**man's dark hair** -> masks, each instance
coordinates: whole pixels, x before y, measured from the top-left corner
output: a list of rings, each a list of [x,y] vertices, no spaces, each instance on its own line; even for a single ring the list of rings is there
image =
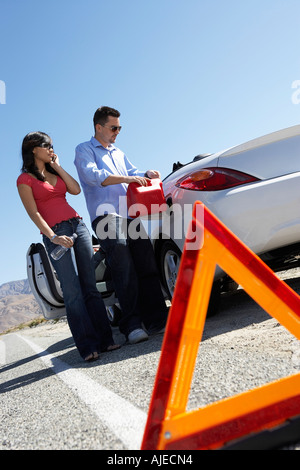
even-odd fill
[[[105,106],[102,106],[96,110],[93,120],[95,129],[96,124],[105,125],[105,124],[108,120],[109,116],[120,118],[120,112],[113,108]]]

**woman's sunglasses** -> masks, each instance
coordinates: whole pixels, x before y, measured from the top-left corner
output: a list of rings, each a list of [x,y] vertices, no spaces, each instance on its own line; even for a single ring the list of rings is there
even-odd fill
[[[43,144],[37,145],[37,147],[49,149],[49,150],[52,149],[53,149],[53,145],[51,144],[45,143],[41,143]]]

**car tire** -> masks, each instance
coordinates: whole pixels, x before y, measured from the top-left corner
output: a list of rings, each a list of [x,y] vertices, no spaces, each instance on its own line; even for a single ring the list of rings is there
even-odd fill
[[[168,241],[164,243],[160,252],[160,270],[162,281],[163,286],[165,290],[170,301],[171,301],[173,296],[178,273],[181,257],[182,254],[179,248],[172,241]],[[220,303],[221,289],[221,282],[217,279],[213,284],[208,308],[207,313],[207,317],[210,317],[216,314],[218,311]]]

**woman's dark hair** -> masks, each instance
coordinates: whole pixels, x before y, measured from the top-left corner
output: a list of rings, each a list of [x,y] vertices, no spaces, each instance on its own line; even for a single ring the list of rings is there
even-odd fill
[[[51,138],[47,134],[43,132],[38,131],[36,132],[32,132],[26,135],[23,140],[22,147],[22,155],[23,163],[21,171],[26,173],[30,173],[34,175],[37,179],[41,181],[45,181],[45,178],[40,172],[35,164],[35,160],[33,152],[34,148],[43,144],[51,144]],[[58,175],[48,162],[45,166],[48,172]]]
[[[104,125],[108,120],[109,115],[110,116],[119,118],[121,113],[117,110],[113,108],[105,106],[101,106],[103,107],[98,108],[95,113],[93,119],[94,127],[98,124]]]

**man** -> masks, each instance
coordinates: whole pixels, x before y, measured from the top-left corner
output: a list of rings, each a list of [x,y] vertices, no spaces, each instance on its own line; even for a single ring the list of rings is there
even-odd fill
[[[125,201],[128,184],[133,182],[143,185],[147,185],[147,178],[159,178],[159,172],[149,169],[145,174],[132,165],[123,152],[113,145],[121,129],[119,118],[120,112],[110,107],[102,107],[97,109],[94,115],[94,124],[95,134],[90,141],[79,144],[76,148],[75,157],[75,164],[84,193],[93,228],[106,255],[107,262],[111,269],[115,289],[122,311],[122,316],[119,327],[129,343],[133,344],[148,339],[148,335],[164,331],[167,315],[167,310],[161,289],[152,246],[141,224],[139,224],[139,237],[132,237],[130,228],[133,220],[128,218]]]

